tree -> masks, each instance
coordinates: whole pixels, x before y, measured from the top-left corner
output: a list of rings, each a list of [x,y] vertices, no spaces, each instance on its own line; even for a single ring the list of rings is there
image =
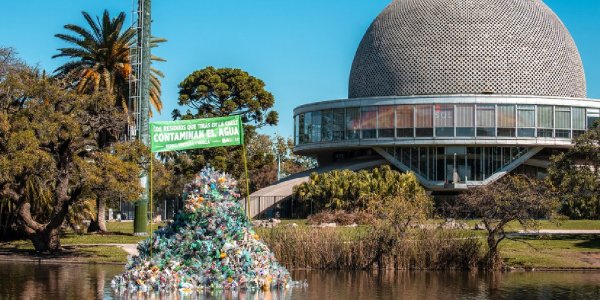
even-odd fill
[[[105,180],[101,170],[106,167],[116,167],[120,165],[136,176],[140,171],[135,163],[125,166],[131,162],[112,158],[113,153],[101,153],[102,157],[94,156],[92,149],[97,148],[96,138],[99,121],[106,118],[97,107],[112,107],[115,99],[106,94],[82,95],[66,89],[67,84],[58,80],[45,78],[36,71],[27,69],[10,72],[0,84],[0,200],[11,204],[17,227],[31,240],[37,252],[60,251],[60,227],[78,210],[94,189]],[[101,163],[111,161],[114,166],[107,166]],[[113,185],[106,188],[113,189]]]
[[[265,90],[265,83],[261,80],[240,69],[206,67],[208,68],[196,71],[186,77],[179,85],[179,105],[186,106],[194,110],[188,110],[183,116],[178,110],[174,110],[173,115],[175,119],[205,118],[235,115],[241,115],[245,125],[259,128],[268,125],[278,125],[278,115],[276,111],[270,110],[274,104],[275,99],[271,93]]]
[[[62,57],[67,57],[75,60],[66,63],[54,71],[60,76],[69,76],[77,79],[72,83],[79,93],[88,93],[103,90],[115,94],[116,104],[125,109],[130,109],[127,105],[129,91],[128,79],[132,69],[129,53],[130,45],[135,42],[136,33],[134,28],[123,28],[126,15],[123,11],[116,18],[111,18],[109,12],[105,10],[102,17],[95,20],[86,12],[81,12],[90,29],[76,25],[68,24],[63,27],[72,33],[70,34],[55,34],[56,37],[74,46],[70,48],[62,48],[58,49],[60,53],[53,56],[53,58]],[[160,113],[162,107],[160,78],[165,76],[158,70],[151,67],[150,86],[150,101],[155,110]],[[167,40],[153,37],[151,41],[151,47],[157,47],[159,43],[165,42]],[[161,58],[152,56],[152,61],[165,61]]]
[[[433,208],[433,201],[419,182],[414,173],[410,172],[395,178],[399,179],[391,184],[398,186],[390,190],[390,193],[386,195],[368,195],[367,209],[376,219],[375,225],[371,229],[368,240],[373,246],[373,258],[371,264],[377,262],[378,266],[383,266],[382,259],[385,255],[394,257],[398,256],[397,249],[400,249],[400,243],[405,242],[406,234],[411,224],[424,222],[430,215]],[[396,176],[391,176],[390,172],[384,170],[387,176],[380,177],[380,179],[391,179]]]
[[[296,173],[301,172],[317,167],[317,163],[315,159],[310,157],[306,156],[297,155],[293,153],[294,144],[292,138],[286,138],[279,135],[275,135],[271,140],[276,152],[280,155],[281,170],[281,174],[282,178]]]
[[[92,220],[88,228],[88,232],[106,232],[105,213],[107,205],[115,204],[118,199],[126,201],[136,201],[142,191],[139,182],[140,167],[146,167],[149,157],[147,153],[147,147],[136,141],[134,142],[126,142],[116,143],[112,146],[90,153],[90,160],[94,162],[89,168],[95,168],[94,172],[90,172],[90,176],[98,176],[94,178],[95,184],[91,186],[85,196],[95,199],[97,213],[96,220]]]
[[[486,267],[492,269],[498,269],[503,265],[498,248],[499,243],[506,238],[505,226],[510,222],[515,221],[519,222],[523,228],[528,229],[539,228],[538,218],[551,216],[556,207],[556,202],[551,190],[544,182],[522,175],[509,175],[489,185],[471,189],[460,195],[457,204],[457,211],[464,216],[476,217],[481,218],[487,232],[487,239],[488,251],[486,255]]]
[[[250,172],[256,175],[264,168],[268,160],[273,161],[272,150],[260,150],[269,145],[260,145],[261,141],[267,142],[268,138],[263,138],[255,129],[278,124],[278,114],[271,109],[275,101],[273,95],[265,89],[265,83],[261,80],[250,75],[247,72],[237,69],[208,67],[194,72],[185,78],[179,85],[179,105],[187,106],[188,110],[183,115],[177,108],[172,114],[174,119],[188,119],[240,115],[244,124],[244,139],[248,152],[248,167]],[[226,172],[241,180],[245,180],[242,147],[219,147],[221,148],[199,149],[174,154],[173,156],[182,156],[179,162],[185,162],[186,169],[181,169],[179,174],[186,176],[197,173],[205,166],[209,164],[221,171]],[[241,184],[241,192],[245,194],[245,185]],[[270,153],[268,157],[264,157],[265,153]],[[258,188],[253,183],[252,189]],[[261,179],[261,185],[266,181]]]
[[[393,193],[382,197],[378,196],[373,197],[367,204],[367,210],[373,214],[377,219],[381,220],[395,232],[404,234],[412,223],[418,223],[424,221],[431,214],[433,207],[433,201],[419,182],[413,172],[403,174],[399,177],[398,188],[394,189]]]
[[[21,68],[22,62],[17,56],[15,49],[6,47],[0,47],[0,85],[7,79],[8,75]],[[13,205],[6,200],[2,199],[0,194],[0,240],[10,237],[14,237],[15,231],[9,226],[13,221],[14,216],[10,212],[14,210]],[[5,130],[9,125],[7,116],[4,114],[0,114],[0,130]],[[3,97],[7,92],[0,89],[0,97]]]
[[[135,42],[136,33],[133,28],[124,29],[125,13],[121,12],[117,17],[111,18],[107,10],[105,10],[102,17],[95,20],[86,12],[81,12],[90,29],[71,24],[63,26],[73,34],[55,34],[56,37],[73,45],[72,48],[59,48],[60,53],[53,56],[53,58],[66,57],[73,59],[55,70],[59,77],[69,79],[79,93],[91,94],[97,92],[109,92],[115,100],[115,106],[120,108],[122,113],[127,117],[128,105],[129,87],[128,80],[132,70],[130,59],[130,45]],[[118,141],[127,126],[127,122],[117,124],[110,130],[100,131],[97,136],[98,146],[101,151]],[[150,85],[150,102],[156,111],[160,112],[162,108],[161,96],[161,84],[159,78],[164,75],[155,68],[151,68]],[[98,216],[90,224],[88,231],[107,231],[104,217],[106,201],[113,198],[100,197],[96,199]],[[151,38],[151,47],[156,47],[165,39]],[[165,61],[158,57],[152,56],[152,61]]]
[[[4,81],[9,74],[17,70],[26,68],[24,62],[17,57],[17,53],[15,49],[11,48],[4,47],[0,47],[0,82]]]
[[[561,213],[573,219],[600,219],[600,121],[597,121],[596,126],[577,138],[574,146],[566,152],[564,152],[551,158],[551,163],[548,169],[549,179],[558,190],[559,197],[561,201]]]

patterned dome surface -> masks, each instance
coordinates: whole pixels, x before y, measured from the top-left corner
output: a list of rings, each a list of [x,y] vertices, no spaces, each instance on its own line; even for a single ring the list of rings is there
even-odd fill
[[[364,36],[357,50],[352,66],[349,83],[349,98],[441,94],[498,94],[573,97],[586,98],[586,85],[582,61],[574,41],[565,26],[549,7],[539,0],[395,0],[375,19]]]

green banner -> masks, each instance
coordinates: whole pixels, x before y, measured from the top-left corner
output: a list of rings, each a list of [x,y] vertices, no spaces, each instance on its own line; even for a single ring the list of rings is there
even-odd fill
[[[240,116],[223,117],[175,121],[170,121],[154,122],[150,123],[151,152],[161,152],[191,149],[217,147],[240,145],[243,143],[243,125]]]

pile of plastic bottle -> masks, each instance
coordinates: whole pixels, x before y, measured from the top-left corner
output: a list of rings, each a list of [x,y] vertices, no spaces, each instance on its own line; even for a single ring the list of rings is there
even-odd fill
[[[293,284],[288,271],[282,266],[278,264],[272,253],[255,232],[238,201],[240,196],[237,190],[237,182],[230,176],[216,171],[210,167],[206,167],[198,174],[193,182],[187,185],[184,192],[188,195],[183,211],[176,216],[173,222],[155,232],[152,237],[138,244],[139,255],[130,258],[126,266],[126,271],[112,280],[112,286],[116,291],[143,292],[166,292],[179,291],[183,293],[212,290],[234,290],[238,289],[255,290],[283,289]]]

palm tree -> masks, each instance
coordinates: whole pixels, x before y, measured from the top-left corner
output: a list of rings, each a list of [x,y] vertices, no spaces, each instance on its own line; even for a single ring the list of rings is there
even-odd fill
[[[73,59],[55,70],[58,76],[68,76],[75,79],[74,86],[78,92],[89,93],[101,90],[106,90],[113,94],[117,100],[116,105],[120,105],[124,110],[128,110],[127,102],[128,94],[128,79],[132,69],[129,56],[129,46],[135,42],[135,30],[131,28],[123,29],[126,14],[122,12],[116,17],[111,19],[109,12],[105,10],[101,19],[97,17],[95,21],[87,12],[81,12],[90,30],[77,25],[68,24],[63,27],[73,34],[55,34],[56,37],[69,43],[74,47],[58,49],[60,53],[53,56],[53,58],[66,57]],[[150,103],[159,114],[162,108],[161,95],[161,84],[159,79],[165,76],[158,70],[151,67],[150,86]],[[156,47],[166,39],[152,37],[151,42],[151,47]],[[152,61],[165,61],[161,57],[151,56]]]
[[[128,81],[132,71],[129,52],[130,46],[136,42],[136,31],[131,28],[124,28],[125,13],[121,12],[117,17],[111,19],[109,12],[105,10],[101,19],[97,16],[95,20],[86,12],[81,12],[89,28],[89,29],[76,25],[68,24],[64,26],[71,34],[55,34],[56,37],[68,43],[73,47],[58,49],[59,53],[52,58],[67,57],[73,59],[55,70],[58,76],[72,80],[73,87],[80,93],[93,93],[97,91],[107,91],[115,97],[115,105],[127,113],[130,109],[128,105],[129,86]],[[155,111],[160,112],[162,108],[160,78],[165,76],[155,68],[151,68],[150,81],[150,102]],[[89,231],[106,231],[106,225],[103,218],[106,199],[102,197],[96,197],[96,220],[90,223]],[[113,134],[104,132],[98,139],[98,147],[102,149],[109,146],[117,138]],[[153,37],[151,41],[151,48],[167,40]],[[163,61],[165,60],[152,55],[151,61]]]

